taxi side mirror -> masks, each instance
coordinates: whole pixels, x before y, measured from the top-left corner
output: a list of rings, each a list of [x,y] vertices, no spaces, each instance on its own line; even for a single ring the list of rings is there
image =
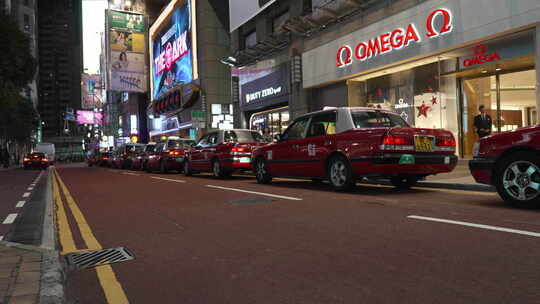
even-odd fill
[[[283,141],[282,140],[282,135],[280,134],[276,134],[274,137],[274,141],[277,142]]]

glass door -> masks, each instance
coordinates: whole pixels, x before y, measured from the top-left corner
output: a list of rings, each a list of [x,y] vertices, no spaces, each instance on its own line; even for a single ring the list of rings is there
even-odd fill
[[[536,115],[537,111],[536,90],[535,86],[536,80],[536,74],[535,70],[527,70],[518,72],[502,73],[499,71],[493,75],[488,75],[474,78],[462,79],[461,87],[462,93],[462,121],[463,135],[462,139],[463,149],[463,156],[466,158],[472,158],[472,148],[474,144],[479,138],[474,124],[475,116],[479,115],[479,107],[483,104],[486,114],[490,116],[492,121],[492,134],[516,129],[525,126],[538,124]]]

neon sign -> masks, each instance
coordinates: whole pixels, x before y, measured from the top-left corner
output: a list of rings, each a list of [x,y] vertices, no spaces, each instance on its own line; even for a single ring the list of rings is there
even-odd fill
[[[414,23],[410,23],[404,28],[397,28],[391,31],[383,33],[378,36],[368,40],[359,42],[354,48],[348,45],[341,46],[338,50],[336,56],[337,67],[342,68],[351,64],[354,60],[365,61],[369,59],[392,51],[401,49],[409,46],[412,42],[417,43],[421,43],[422,41],[420,33]],[[451,11],[445,8],[441,8],[431,12],[426,21],[426,37],[431,38],[435,38],[452,32],[453,28],[453,20]],[[440,29],[435,29],[435,20],[442,18],[442,25]]]

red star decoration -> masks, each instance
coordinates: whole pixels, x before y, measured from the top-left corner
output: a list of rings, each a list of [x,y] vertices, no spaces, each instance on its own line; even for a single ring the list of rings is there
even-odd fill
[[[434,105],[438,103],[437,101],[437,97],[435,96],[433,96],[431,100],[432,105]]]
[[[415,107],[417,108],[419,112],[418,111],[418,116],[416,117],[421,117],[419,116],[424,115],[427,119],[427,111],[431,109],[431,107],[430,106],[426,106],[425,104],[420,105],[422,106]]]

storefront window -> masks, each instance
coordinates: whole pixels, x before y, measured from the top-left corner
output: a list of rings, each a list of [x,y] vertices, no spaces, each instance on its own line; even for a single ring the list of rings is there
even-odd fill
[[[250,123],[250,129],[260,131],[263,135],[272,137],[278,134],[283,133],[287,127],[289,122],[289,116],[288,107],[281,108],[272,110],[256,113],[251,116]]]

